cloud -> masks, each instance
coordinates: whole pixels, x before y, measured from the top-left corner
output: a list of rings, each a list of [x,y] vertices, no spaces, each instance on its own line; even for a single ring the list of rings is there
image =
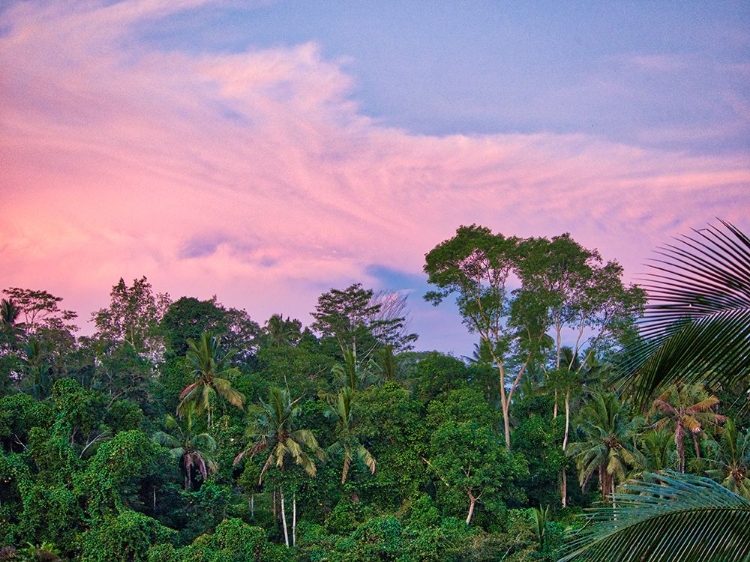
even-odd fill
[[[53,5],[19,4],[1,13],[0,66],[0,158],[3,163],[3,188],[0,194],[0,247],[5,261],[0,286],[45,286],[79,308],[81,315],[105,305],[109,288],[118,279],[147,275],[157,290],[206,298],[216,293],[227,305],[244,307],[260,320],[281,309],[306,321],[320,291],[357,281],[379,285],[389,278],[383,271],[419,276],[424,254],[463,224],[478,223],[516,235],[554,235],[569,230],[577,240],[631,266],[642,263],[649,249],[676,232],[704,224],[715,215],[745,225],[750,179],[746,153],[708,157],[609,142],[583,134],[477,135],[426,136],[386,127],[360,114],[343,61],[327,60],[316,43],[232,53],[194,53],[158,50],[137,39],[138,25],[202,3],[142,1],[102,5],[95,3]]]

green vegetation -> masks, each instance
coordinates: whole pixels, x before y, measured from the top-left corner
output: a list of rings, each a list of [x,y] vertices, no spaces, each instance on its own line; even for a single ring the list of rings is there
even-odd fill
[[[60,308],[62,299],[41,290],[7,288],[0,303],[0,560],[302,561],[583,560],[750,560],[746,531],[750,523],[750,411],[746,405],[750,370],[750,240],[726,223],[667,247],[645,291],[622,283],[622,268],[563,235],[550,239],[505,237],[481,226],[460,227],[455,235],[426,254],[425,272],[434,289],[425,297],[436,305],[454,296],[467,329],[479,337],[472,359],[412,350],[417,335],[409,332],[406,299],[396,292],[376,292],[356,284],[321,294],[308,329],[302,321],[276,314],[260,325],[246,313],[211,300],[155,294],[146,277],[113,286],[110,305],[91,315],[97,331],[90,337],[76,336],[75,313]]]

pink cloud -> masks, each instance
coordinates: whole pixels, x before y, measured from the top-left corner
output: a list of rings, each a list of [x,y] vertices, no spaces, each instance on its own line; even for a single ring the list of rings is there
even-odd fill
[[[129,280],[146,274],[158,290],[207,298],[216,293],[225,304],[247,308],[259,321],[280,310],[307,320],[320,291],[354,281],[377,284],[366,272],[371,263],[418,274],[425,253],[463,224],[480,222],[510,235],[553,235],[569,230],[575,238],[632,268],[643,262],[653,247],[688,227],[701,226],[716,215],[747,227],[750,173],[746,155],[711,157],[617,145],[584,135],[489,135],[421,136],[382,126],[359,113],[352,96],[353,81],[338,61],[325,60],[315,43],[233,54],[193,55],[152,50],[135,42],[130,30],[140,23],[201,2],[149,2],[67,9],[20,5],[3,14],[9,32],[0,38],[0,150],[4,182],[0,197],[0,249],[5,260],[0,285],[45,288],[62,296],[83,315],[107,303],[109,289],[121,276]]]

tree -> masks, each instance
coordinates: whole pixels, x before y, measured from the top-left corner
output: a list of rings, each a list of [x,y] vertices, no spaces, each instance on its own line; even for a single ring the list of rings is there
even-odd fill
[[[504,506],[503,500],[514,496],[514,488],[513,481],[526,473],[526,466],[520,457],[508,452],[503,445],[501,436],[487,426],[473,421],[457,421],[449,419],[440,424],[432,433],[430,440],[429,457],[423,459],[431,471],[444,484],[439,488],[441,496],[447,496],[444,501],[450,505],[456,503],[457,495],[463,498],[467,511],[465,522],[467,526],[471,524],[477,504],[484,503],[490,512],[494,512]]]
[[[121,279],[112,289],[110,307],[91,314],[97,330],[96,337],[100,339],[130,345],[137,353],[147,355],[154,363],[161,359],[163,344],[157,334],[157,327],[171,301],[168,294],[154,294],[151,285],[145,276],[140,279],[135,279],[130,287]]]
[[[654,400],[651,413],[662,415],[652,424],[655,429],[673,428],[674,440],[677,451],[679,464],[678,471],[685,473],[685,435],[690,435],[694,444],[696,456],[700,458],[700,451],[697,438],[707,424],[719,424],[726,421],[726,417],[711,410],[720,402],[717,397],[709,394],[699,385],[683,385],[679,383],[668,388],[658,397]]]
[[[273,314],[268,320],[263,331],[267,337],[271,347],[293,347],[297,345],[302,337],[302,324],[299,320],[288,317],[284,319],[282,314]]]
[[[353,389],[346,387],[339,391],[327,412],[327,416],[335,419],[336,423],[334,432],[335,440],[334,444],[329,447],[328,453],[343,454],[343,463],[341,483],[345,483],[352,460],[356,457],[361,462],[374,474],[376,466],[376,460],[368,450],[361,443],[355,429],[354,411],[355,395]]]
[[[372,289],[363,289],[359,282],[343,290],[332,289],[319,297],[316,310],[312,315],[315,319],[311,327],[324,338],[335,338],[342,353],[348,350],[356,356],[367,358],[378,346],[391,345],[397,350],[408,350],[412,342],[417,339],[415,334],[405,334],[406,316],[394,316],[402,312],[405,305],[401,297],[393,297],[388,293],[379,293],[376,298]]]
[[[215,439],[206,432],[195,435],[194,430],[194,420],[192,410],[187,410],[182,422],[167,414],[165,421],[165,428],[170,432],[158,431],[153,435],[153,439],[156,443],[170,448],[170,452],[173,457],[179,460],[181,468],[184,472],[184,489],[189,490],[193,488],[193,473],[199,473],[205,482],[209,474],[217,470],[218,466],[211,456],[216,450],[217,446]]]
[[[69,322],[77,317],[76,312],[60,309],[59,304],[64,299],[54,296],[45,290],[30,290],[13,287],[2,291],[10,298],[3,300],[2,316],[4,325],[15,325],[28,335],[34,335],[41,330],[54,331],[77,331],[77,327]],[[17,321],[22,317],[22,322]]]
[[[750,500],[750,435],[749,431],[741,432],[732,418],[726,420],[719,442],[713,442],[711,446],[712,456],[706,461],[714,467],[706,471],[706,474],[733,492]]]
[[[17,326],[17,322],[20,315],[21,311],[12,298],[8,299],[3,298],[0,302],[0,327],[7,338],[15,339],[15,338],[20,330]]]
[[[639,325],[640,338],[627,353],[623,372],[643,402],[658,389],[679,380],[686,384],[702,382],[710,386],[719,384],[730,387],[738,383],[746,385],[750,377],[750,251],[750,239],[730,223],[720,220],[721,226],[710,225],[659,249],[645,283],[649,298],[645,319]]]
[[[589,480],[594,473],[598,474],[602,497],[605,501],[613,497],[617,480],[624,481],[629,468],[642,464],[641,455],[635,446],[634,440],[641,422],[639,418],[631,419],[629,410],[614,393],[596,393],[580,412],[580,426],[584,439],[571,444],[566,454],[576,459],[581,486],[584,490]]]
[[[177,409],[179,415],[184,415],[190,408],[200,415],[206,410],[208,417],[208,426],[212,425],[211,415],[215,398],[217,394],[238,408],[243,409],[245,399],[244,395],[232,387],[231,381],[227,378],[238,374],[238,369],[229,366],[229,361],[236,350],[231,350],[226,353],[222,353],[218,339],[213,337],[210,333],[204,332],[198,340],[188,340],[188,349],[186,358],[197,380],[185,388],[180,395],[180,402]]]
[[[268,403],[261,401],[259,406],[253,407],[250,412],[254,419],[246,432],[251,441],[251,445],[240,453],[234,460],[235,466],[246,456],[253,457],[257,454],[268,452],[268,456],[260,472],[258,483],[261,485],[264,475],[274,465],[282,471],[289,457],[311,477],[315,476],[317,471],[315,462],[305,449],[322,460],[324,455],[312,431],[305,429],[294,429],[294,419],[298,416],[300,411],[297,404],[301,398],[291,401],[287,391],[271,386]],[[282,486],[280,492],[282,521],[286,546],[290,547],[285,508],[285,498]],[[293,496],[292,546],[296,541],[296,496]]]
[[[39,401],[49,396],[52,382],[50,375],[50,368],[46,358],[46,354],[42,342],[32,337],[24,347],[26,358],[23,360],[25,367],[27,377],[24,382],[26,387],[30,390],[33,397]]]
[[[225,310],[217,305],[215,297],[205,302],[192,297],[182,297],[171,303],[160,321],[159,330],[163,335],[166,348],[168,353],[178,356],[184,355],[188,349],[187,341],[191,339],[198,340],[203,332],[221,333],[219,327],[225,315]]]
[[[454,293],[465,325],[481,338],[480,348],[489,354],[500,375],[499,388],[506,442],[510,449],[510,404],[524,374],[539,361],[540,353],[549,341],[548,330],[554,332],[555,368],[561,368],[562,336],[564,328],[574,328],[576,335],[573,356],[577,356],[584,342],[591,348],[601,345],[606,338],[617,336],[642,303],[643,293],[636,287],[624,287],[621,280],[622,269],[615,261],[604,264],[596,251],[585,250],[566,234],[552,239],[540,238],[523,239],[493,234],[489,228],[474,225],[460,227],[452,239],[442,242],[427,254],[424,269],[429,282],[438,288],[425,294],[425,299],[436,305]]]
[[[750,502],[709,479],[691,475],[668,472],[664,474],[646,474],[650,481],[626,483],[624,492],[615,496],[614,506],[593,509],[588,524],[566,544],[565,554],[558,562],[580,560],[616,560],[621,562],[682,560],[711,561],[750,560],[750,543],[747,539],[747,530],[750,523]]]

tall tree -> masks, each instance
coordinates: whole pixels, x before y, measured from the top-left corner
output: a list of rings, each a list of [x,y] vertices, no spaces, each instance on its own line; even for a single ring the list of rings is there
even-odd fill
[[[185,415],[188,410],[193,410],[198,414],[207,411],[209,428],[212,424],[212,412],[217,394],[238,408],[243,409],[245,396],[234,388],[228,377],[238,374],[238,369],[229,366],[229,362],[235,350],[224,353],[221,349],[218,339],[206,332],[197,340],[188,340],[188,348],[186,359],[191,368],[193,373],[197,380],[185,388],[180,395],[180,401],[177,410],[180,415]]]
[[[317,468],[314,460],[310,455],[316,455],[321,461],[324,455],[312,431],[305,429],[295,429],[294,422],[300,412],[298,405],[299,399],[291,400],[287,391],[271,386],[268,403],[261,401],[259,405],[255,405],[249,410],[253,420],[245,433],[252,443],[235,458],[234,465],[238,464],[244,457],[269,452],[260,473],[258,483],[261,484],[268,469],[275,465],[278,469],[283,470],[287,459],[291,459],[297,464],[311,477],[316,476]],[[285,507],[284,487],[280,491],[282,520],[286,547],[290,546]],[[292,546],[296,541],[296,494],[293,501]]]
[[[3,323],[5,324],[15,316],[10,323],[16,326],[29,335],[34,335],[41,330],[52,331],[52,330],[72,332],[77,331],[77,327],[70,322],[78,316],[74,311],[61,309],[59,304],[64,299],[55,296],[44,290],[30,290],[13,287],[2,291],[9,297],[3,305]]]
[[[137,353],[145,355],[155,362],[160,360],[163,349],[163,343],[157,332],[157,328],[170,303],[169,294],[154,294],[151,285],[145,276],[134,280],[132,286],[128,286],[122,278],[112,289],[110,306],[92,313],[92,319],[96,327],[96,335],[99,339],[131,346]]]
[[[342,353],[348,350],[358,357],[367,358],[378,346],[391,345],[398,350],[408,350],[417,335],[405,333],[406,316],[395,316],[403,311],[403,302],[395,306],[392,298],[381,292],[376,298],[372,289],[364,289],[360,283],[356,283],[344,290],[332,289],[319,297],[316,310],[312,315],[315,320],[311,327],[324,338],[330,337],[335,339]]]
[[[470,332],[478,333],[483,343],[481,348],[489,353],[500,374],[499,388],[507,448],[510,447],[510,404],[523,375],[540,359],[542,350],[549,340],[548,330],[554,333],[555,369],[562,367],[562,332],[570,327],[577,333],[572,356],[577,357],[583,345],[593,348],[609,337],[617,336],[643,302],[643,293],[636,287],[626,287],[621,283],[622,269],[615,261],[603,264],[598,252],[584,249],[565,234],[552,239],[538,238],[521,239],[492,233],[489,228],[473,225],[460,227],[453,238],[441,243],[427,254],[424,268],[430,283],[438,288],[424,297],[435,305],[454,293],[459,310]]]

